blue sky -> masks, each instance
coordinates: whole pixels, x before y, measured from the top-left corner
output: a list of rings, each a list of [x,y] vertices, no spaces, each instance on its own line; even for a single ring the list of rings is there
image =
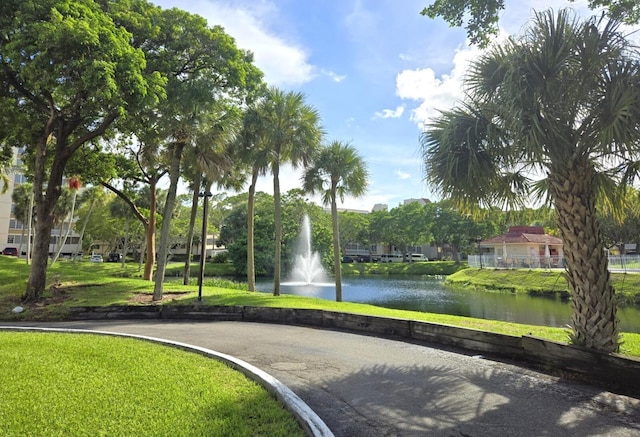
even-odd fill
[[[178,7],[205,17],[210,25],[219,24],[235,39],[238,47],[253,51],[256,65],[264,72],[267,83],[288,91],[300,91],[306,95],[307,103],[318,109],[328,139],[352,142],[366,162],[370,173],[368,192],[360,199],[347,198],[340,207],[367,210],[380,202],[394,208],[407,198],[425,198],[439,200],[423,181],[419,142],[422,125],[440,109],[449,109],[462,95],[462,80],[469,61],[478,55],[478,49],[467,46],[464,29],[450,27],[441,20],[432,20],[418,13],[433,0],[189,0],[154,0],[162,8]],[[535,9],[558,8],[568,5],[581,12],[586,11],[586,0],[570,3],[565,0],[507,0],[500,24],[504,34],[518,34]],[[280,176],[283,191],[300,186],[300,173],[287,168]],[[258,190],[272,193],[272,179],[268,175],[259,182]]]

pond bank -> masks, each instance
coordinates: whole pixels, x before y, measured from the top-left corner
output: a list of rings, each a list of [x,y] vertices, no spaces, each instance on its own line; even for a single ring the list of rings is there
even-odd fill
[[[464,263],[457,264],[452,261],[430,261],[428,262],[417,262],[407,263],[403,262],[383,263],[342,263],[342,273],[344,276],[367,275],[415,275],[438,276],[444,276],[453,274],[469,267]]]
[[[523,293],[545,295],[557,295],[563,298],[570,298],[570,291],[562,269],[545,270],[539,269],[528,270],[522,269],[486,269],[468,268],[454,273],[447,277],[445,283],[450,285],[481,290],[504,291],[515,293]],[[617,299],[618,305],[640,305],[640,274],[630,273],[612,273],[611,276]]]

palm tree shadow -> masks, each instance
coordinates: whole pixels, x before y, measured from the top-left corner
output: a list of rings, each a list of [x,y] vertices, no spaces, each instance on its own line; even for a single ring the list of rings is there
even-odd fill
[[[599,391],[579,388],[555,378],[534,376],[532,372],[523,369],[520,373],[505,369],[501,363],[478,359],[476,366],[459,366],[453,361],[450,366],[431,367],[427,365],[402,368],[379,365],[363,369],[344,378],[324,381],[326,390],[337,395],[349,406],[344,408],[340,417],[332,417],[327,423],[337,436],[425,436],[564,436],[612,435],[621,430],[623,436],[640,426],[640,422],[626,425],[616,413],[599,411],[592,403]],[[474,358],[460,357],[466,360]]]

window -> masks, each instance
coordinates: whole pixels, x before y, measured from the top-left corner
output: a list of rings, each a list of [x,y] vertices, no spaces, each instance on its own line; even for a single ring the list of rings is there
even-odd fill
[[[8,235],[7,240],[7,244],[15,244],[15,237],[17,236],[12,235]]]
[[[26,151],[26,147],[19,147],[17,151],[16,165],[18,166],[23,165],[24,162],[23,162],[22,158],[24,154]]]
[[[23,225],[20,221],[13,219],[11,219],[9,225],[9,229],[23,229],[24,226]]]
[[[27,182],[27,179],[25,175],[23,174],[18,173],[14,175],[14,183],[17,185],[22,184]]]

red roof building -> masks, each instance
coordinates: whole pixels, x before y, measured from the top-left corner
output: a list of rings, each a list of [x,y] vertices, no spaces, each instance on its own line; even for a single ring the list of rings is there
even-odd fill
[[[544,228],[537,226],[512,226],[506,234],[501,235],[484,240],[479,243],[482,256],[495,256],[496,265],[536,267],[556,263],[563,258],[562,242],[560,238],[544,233]]]

